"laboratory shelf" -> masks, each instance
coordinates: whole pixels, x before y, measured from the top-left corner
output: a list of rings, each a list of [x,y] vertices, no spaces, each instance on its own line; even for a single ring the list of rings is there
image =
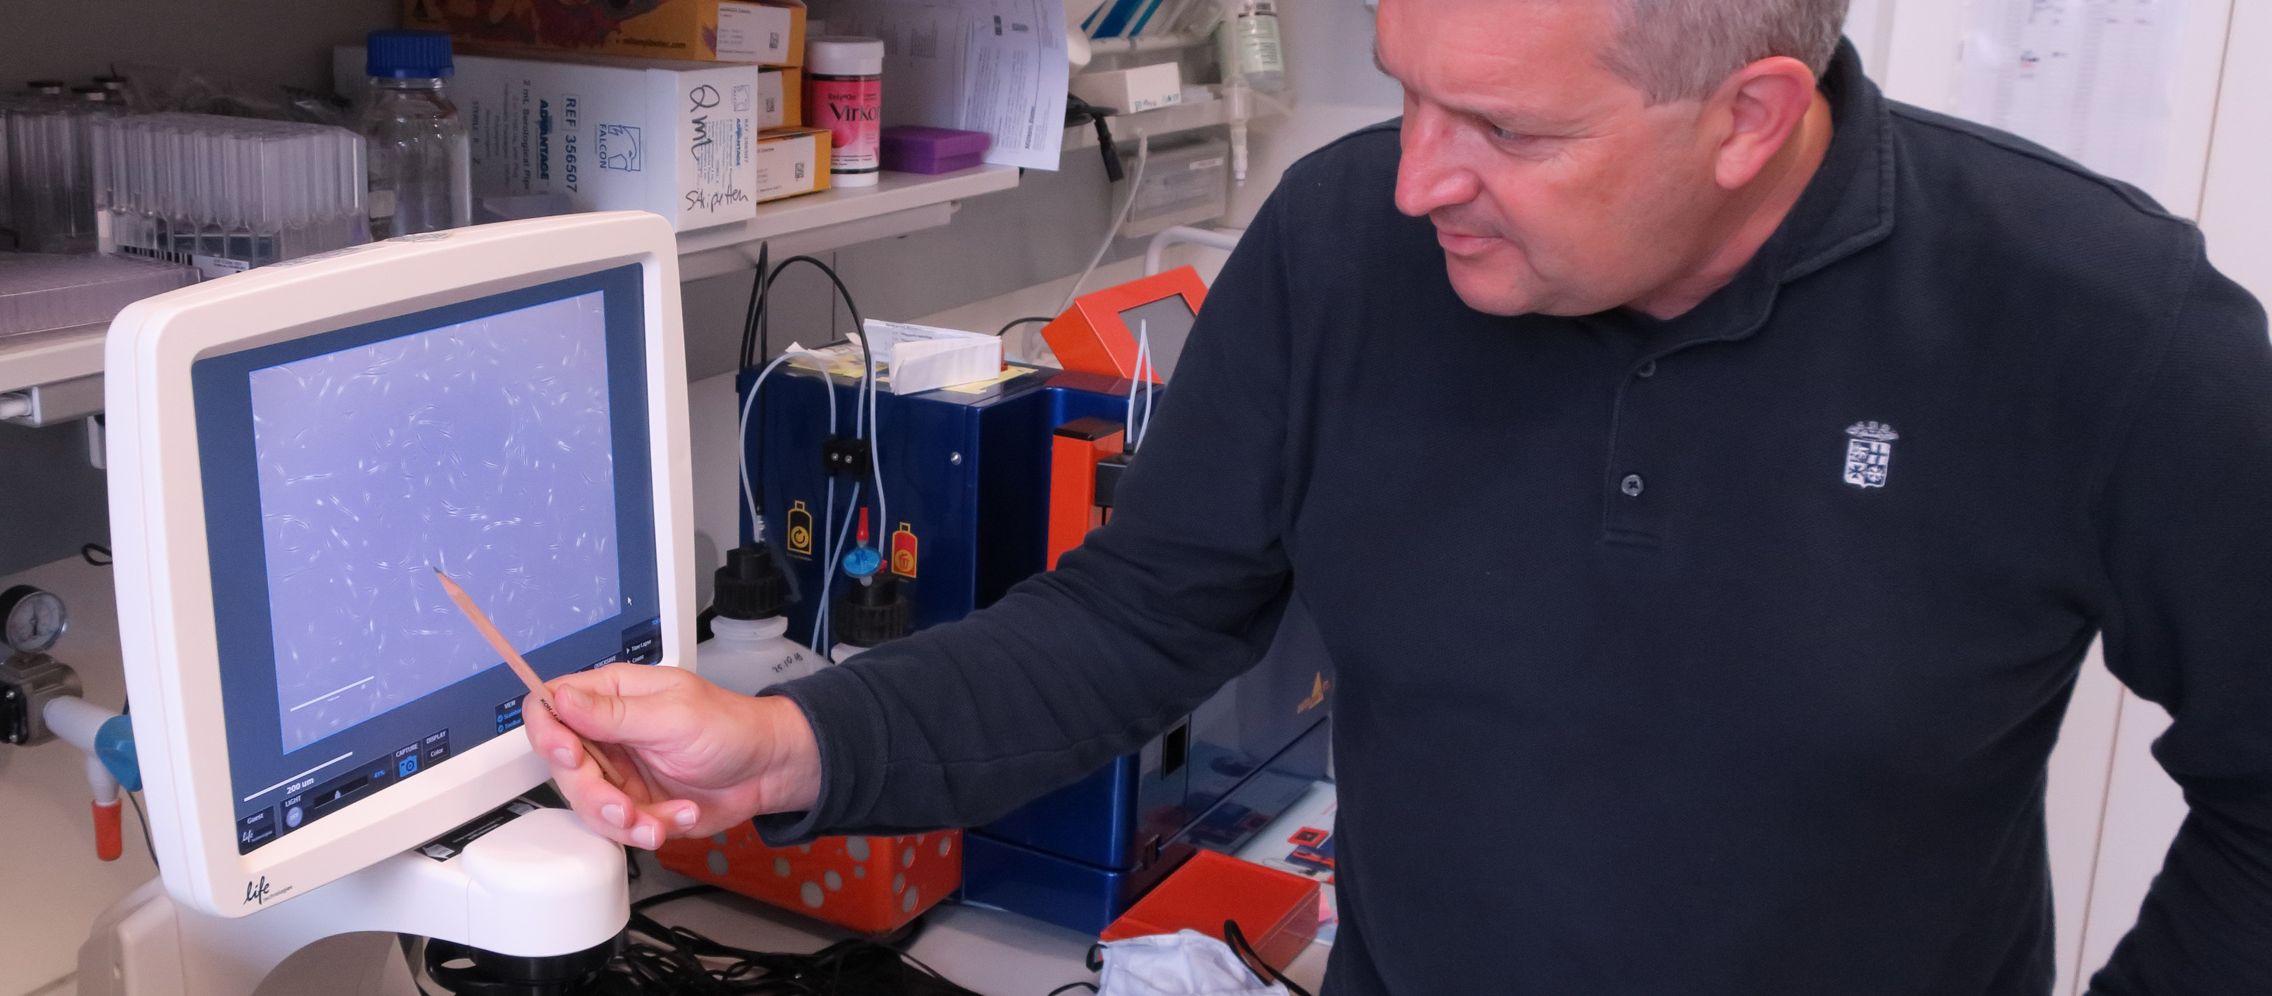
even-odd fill
[[[1020,180],[1017,167],[988,165],[946,174],[930,175],[886,172],[878,185],[861,188],[839,188],[758,206],[756,220],[680,233],[678,239],[682,280],[750,271],[760,242],[770,242],[775,259],[800,253],[814,253],[949,224],[961,199],[1014,189]],[[0,338],[0,393],[23,391],[101,374],[106,324]]]
[[[99,374],[103,365],[104,338],[108,327],[105,323],[0,338],[0,394],[59,383]]]
[[[1116,144],[1124,154],[1133,155],[1138,137],[1148,136],[1155,139],[1168,135],[1224,125],[1228,123],[1228,103],[1220,98],[1109,117],[1108,123]],[[1098,143],[1093,125],[1083,124],[1067,129],[1063,149],[1070,151],[1094,148]]]
[[[755,220],[683,232],[679,236],[681,279],[695,279],[748,270],[753,264],[759,241],[770,242],[774,258],[821,251],[944,225],[950,222],[959,200],[1016,188],[1020,172],[1015,166],[985,165],[951,173],[932,175],[884,172],[878,185],[829,190],[760,205]]]

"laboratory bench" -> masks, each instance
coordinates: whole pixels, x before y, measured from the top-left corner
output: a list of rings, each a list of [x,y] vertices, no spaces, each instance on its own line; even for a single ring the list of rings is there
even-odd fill
[[[1086,956],[1096,938],[1013,913],[948,901],[930,912],[907,952],[953,982],[988,996],[1044,996],[1062,985],[1097,978],[1086,966]],[[759,951],[810,952],[854,934],[735,894],[714,891],[656,905],[644,911],[666,926],[683,927],[725,944]],[[1321,982],[1329,946],[1322,942],[1309,945],[1285,970],[1290,979],[1314,993]],[[633,892],[636,898],[656,895],[696,883],[658,868],[649,854],[638,857],[643,873]]]

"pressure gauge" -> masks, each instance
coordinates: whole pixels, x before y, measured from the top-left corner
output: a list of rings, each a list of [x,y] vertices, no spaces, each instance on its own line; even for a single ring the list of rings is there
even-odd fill
[[[64,633],[68,623],[65,605],[60,597],[50,592],[27,585],[18,585],[0,592],[0,618],[4,618],[4,635],[6,644],[14,650],[23,653],[41,653],[52,647]]]

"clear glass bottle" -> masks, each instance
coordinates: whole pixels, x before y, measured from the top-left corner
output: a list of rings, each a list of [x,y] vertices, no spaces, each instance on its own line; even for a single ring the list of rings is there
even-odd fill
[[[449,36],[439,32],[381,31],[370,34],[367,44],[369,87],[359,127],[366,143],[369,184],[368,206],[372,240],[465,226],[471,223],[470,163],[467,125],[447,95],[447,79],[454,74]]]

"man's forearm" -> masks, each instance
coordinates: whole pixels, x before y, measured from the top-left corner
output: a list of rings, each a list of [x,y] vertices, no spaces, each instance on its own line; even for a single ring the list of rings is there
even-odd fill
[[[772,761],[758,777],[758,795],[765,813],[799,812],[810,809],[817,801],[821,784],[821,762],[815,735],[808,716],[791,699],[765,694],[753,700],[752,706],[760,715],[759,728],[773,730]]]

